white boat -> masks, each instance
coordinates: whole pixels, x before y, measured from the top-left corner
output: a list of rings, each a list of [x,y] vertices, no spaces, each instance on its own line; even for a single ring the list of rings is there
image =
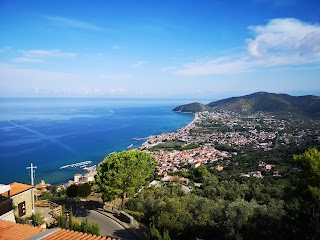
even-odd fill
[[[77,167],[85,167],[87,165],[92,163],[92,161],[83,161],[85,162],[81,162],[67,165],[60,167],[60,169],[68,168],[69,167],[74,167],[72,168]]]
[[[128,149],[133,147],[133,144],[132,144],[127,147]]]

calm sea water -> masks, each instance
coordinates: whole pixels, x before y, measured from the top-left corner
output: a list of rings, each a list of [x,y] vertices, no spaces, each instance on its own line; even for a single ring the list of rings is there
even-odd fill
[[[133,140],[133,138],[142,138],[163,132],[172,132],[192,121],[194,115],[171,112],[172,108],[178,105],[191,102],[190,99],[183,100],[157,99],[96,99],[12,98],[2,98],[0,102],[0,158],[1,166],[0,183],[6,184],[15,181],[30,183],[30,175],[26,168],[32,163],[37,166],[35,183],[39,183],[42,179],[52,184],[58,184],[66,182],[76,173],[81,173],[82,169],[59,169],[64,165],[91,160],[93,165],[98,163],[111,152],[125,150],[132,143],[134,148],[139,147],[144,140]]]

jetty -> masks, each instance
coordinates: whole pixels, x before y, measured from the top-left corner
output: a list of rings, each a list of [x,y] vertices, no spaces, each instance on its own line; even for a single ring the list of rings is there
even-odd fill
[[[143,140],[147,139],[147,137],[146,137],[142,138],[131,138],[134,140],[138,140],[136,141]]]
[[[82,167],[82,168],[86,166],[87,165],[92,163],[92,161],[83,161],[85,162],[81,162],[67,165],[60,167],[60,169],[62,169],[72,167]]]

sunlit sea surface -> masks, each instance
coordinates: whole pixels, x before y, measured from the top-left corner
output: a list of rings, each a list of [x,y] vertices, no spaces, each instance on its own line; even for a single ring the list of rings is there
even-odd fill
[[[132,138],[144,138],[148,136],[165,132],[172,132],[188,124],[194,118],[192,114],[175,113],[171,111],[176,106],[194,101],[189,99],[91,99],[69,98],[1,98],[0,103],[0,160],[1,164],[0,175],[0,183],[5,184],[16,181],[30,184],[30,176],[27,168],[32,162],[36,167],[35,184],[43,180],[52,184],[60,184],[72,179],[75,173],[84,173],[81,168],[68,168],[60,169],[61,166],[91,160],[93,165],[101,162],[105,156],[112,152],[124,150],[133,143],[132,149],[139,147],[145,140],[136,140]]]

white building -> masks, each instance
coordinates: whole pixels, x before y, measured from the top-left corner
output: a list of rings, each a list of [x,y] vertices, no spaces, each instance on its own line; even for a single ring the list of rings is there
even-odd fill
[[[11,188],[10,185],[8,185],[0,184],[0,221],[3,220],[4,220],[16,223],[12,204],[12,200],[10,197],[10,192]],[[5,196],[1,195],[5,193],[7,193],[8,197],[3,197]]]
[[[80,174],[75,174],[74,177],[74,182],[76,183],[80,182],[80,181],[82,177],[82,175]]]

